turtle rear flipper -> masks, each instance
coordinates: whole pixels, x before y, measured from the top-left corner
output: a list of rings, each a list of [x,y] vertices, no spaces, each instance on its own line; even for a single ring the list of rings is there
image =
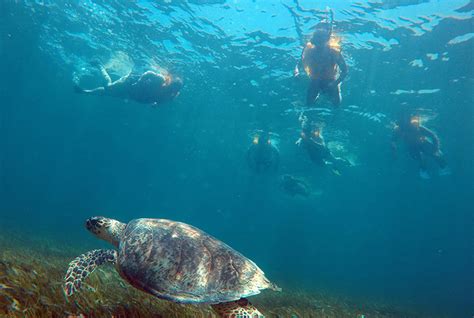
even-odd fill
[[[238,318],[264,318],[264,315],[259,312],[246,298],[241,298],[240,300],[212,305],[212,308],[218,313],[220,318],[229,318],[233,317]]]
[[[98,266],[109,263],[116,264],[117,252],[114,250],[109,250],[99,249],[97,250],[93,250],[81,255],[70,262],[67,272],[64,279],[64,291],[67,296],[71,296],[75,292],[80,289],[82,283]]]

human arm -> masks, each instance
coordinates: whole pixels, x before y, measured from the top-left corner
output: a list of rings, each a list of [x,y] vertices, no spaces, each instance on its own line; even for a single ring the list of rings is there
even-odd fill
[[[348,68],[344,58],[341,53],[342,52],[337,52],[337,57],[336,62],[340,70],[340,73],[338,78],[336,81],[336,85],[337,85],[343,81],[346,77],[348,72]]]
[[[295,145],[299,146],[297,147],[301,146],[302,140],[301,136],[295,143]]]
[[[397,124],[393,129],[391,140],[391,147],[392,157],[395,159],[397,156],[397,143],[400,137],[400,128]]]
[[[294,77],[298,77],[300,75],[300,71],[302,67],[302,61],[300,58],[299,60],[295,66],[293,74],[294,74]]]
[[[306,46],[304,47],[301,53],[301,55],[296,65],[295,64],[294,72],[294,76],[297,77],[301,72],[302,67],[303,69],[303,59],[306,48]]]
[[[434,145],[437,153],[440,151],[440,141],[437,135],[432,131],[425,127],[420,126],[420,130],[423,135],[424,136],[430,139]]]
[[[279,151],[273,146],[272,145],[272,150],[274,161],[274,167],[273,165],[274,170],[277,170],[279,166],[280,162],[280,160]]]

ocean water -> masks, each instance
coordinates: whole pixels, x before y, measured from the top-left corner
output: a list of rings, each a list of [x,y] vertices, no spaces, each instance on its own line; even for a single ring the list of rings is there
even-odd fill
[[[474,36],[473,2],[465,0],[281,1],[248,0],[90,1],[1,1],[0,8],[0,236],[32,240],[48,239],[84,251],[105,245],[85,230],[84,219],[99,214],[126,222],[139,217],[166,218],[192,224],[215,236],[256,262],[270,279],[285,289],[339,295],[363,302],[386,302],[433,316],[470,317],[474,314],[473,124]],[[315,24],[325,17],[327,5],[334,10],[335,27],[350,73],[342,85],[343,102],[337,110],[323,97],[307,112],[324,124],[324,136],[330,148],[355,164],[338,175],[312,163],[304,152],[295,145],[300,133],[298,114],[304,106],[308,80],[293,77],[293,69]],[[79,95],[73,92],[74,77],[90,87],[99,84],[99,75],[90,62],[97,60],[104,62],[117,78],[130,70],[164,69],[183,78],[184,86],[179,97],[168,103],[154,107],[116,98]],[[395,161],[389,152],[393,123],[404,108],[421,115],[424,125],[438,134],[451,174],[420,179],[417,164],[402,146]],[[271,131],[281,156],[277,173],[257,174],[247,167],[246,154],[258,129]],[[308,197],[290,196],[282,191],[279,178],[286,173],[305,180],[312,192]]]

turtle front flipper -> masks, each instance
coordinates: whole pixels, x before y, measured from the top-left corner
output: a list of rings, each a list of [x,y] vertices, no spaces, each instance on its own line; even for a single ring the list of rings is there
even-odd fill
[[[93,250],[81,255],[70,262],[67,272],[64,279],[64,291],[67,296],[71,296],[75,292],[80,289],[82,283],[98,266],[109,263],[115,264],[117,257],[117,252],[114,250],[109,250],[99,249],[97,250]]]
[[[245,298],[241,298],[240,300],[212,305],[212,308],[218,313],[220,317],[225,318],[264,318],[265,316],[261,313]]]

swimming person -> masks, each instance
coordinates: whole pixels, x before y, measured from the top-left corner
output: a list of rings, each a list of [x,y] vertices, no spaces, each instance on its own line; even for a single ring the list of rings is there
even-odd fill
[[[277,148],[273,145],[269,132],[263,131],[258,135],[253,138],[252,144],[247,151],[247,162],[250,168],[254,171],[258,173],[273,172],[277,171],[279,164],[279,152]]]
[[[313,124],[309,122],[308,118],[305,115],[301,115],[299,119],[300,120],[302,129],[300,138],[297,140],[296,145],[305,149],[308,154],[311,161],[320,166],[332,166],[332,170],[335,174],[340,175],[340,169],[344,167],[348,167],[353,165],[349,161],[343,158],[335,157],[325,143],[322,133],[321,128],[317,128],[313,129]]]
[[[310,79],[310,83],[307,92],[306,104],[311,105],[316,101],[322,92],[327,95],[335,107],[339,106],[342,100],[341,91],[341,82],[346,78],[348,70],[346,63],[342,55],[339,42],[332,32],[332,23],[322,21],[316,25],[315,30],[309,42],[307,42],[302,52],[301,57],[293,72],[295,76],[299,76],[302,67]]]
[[[431,158],[436,162],[440,169],[439,174],[444,175],[449,174],[449,169],[440,148],[440,142],[438,136],[432,131],[421,125],[420,117],[404,113],[399,119],[393,130],[391,145],[393,153],[396,156],[397,146],[397,142],[401,139],[406,144],[409,153],[412,158],[418,161],[420,177],[427,179],[430,177],[427,167],[427,159]]]
[[[306,197],[307,197],[311,194],[310,189],[306,182],[300,179],[299,179],[287,174],[286,174],[282,176],[280,185],[285,193],[292,196],[300,195]]]
[[[169,101],[178,96],[183,84],[182,80],[178,77],[174,77],[151,71],[147,71],[140,75],[134,75],[130,72],[124,76],[115,81],[112,80],[105,67],[100,64],[98,66],[103,76],[106,81],[106,85],[91,89],[81,89],[76,82],[75,87],[75,91],[79,93],[102,96],[109,96],[132,100],[140,103],[149,104],[157,104]]]

